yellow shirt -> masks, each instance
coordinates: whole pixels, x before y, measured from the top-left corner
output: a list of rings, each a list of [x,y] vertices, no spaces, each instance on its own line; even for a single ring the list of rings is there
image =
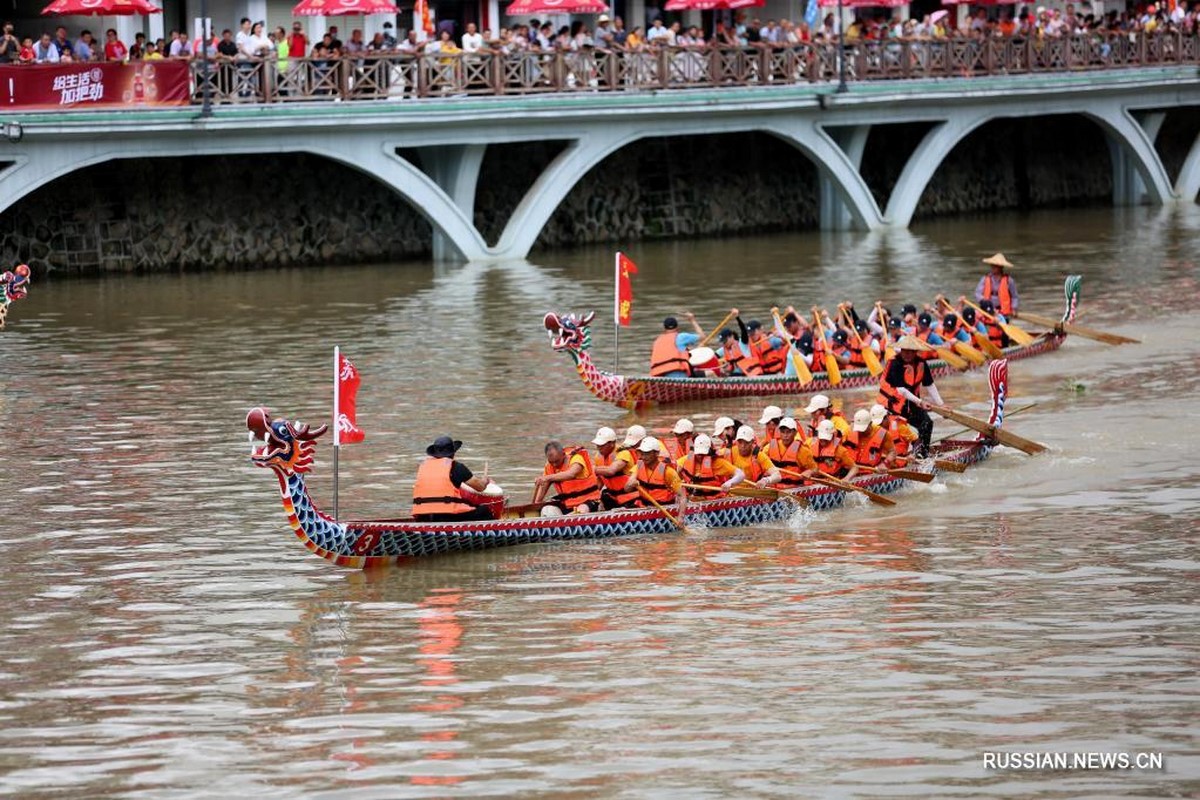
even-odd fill
[[[736,446],[731,455],[731,463],[745,473],[747,480],[757,481],[761,477],[769,472],[774,466],[765,453],[765,448],[748,456],[742,456]]]

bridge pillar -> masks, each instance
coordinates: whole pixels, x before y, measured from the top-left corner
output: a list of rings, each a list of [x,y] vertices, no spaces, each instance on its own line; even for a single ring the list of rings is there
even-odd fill
[[[418,151],[423,169],[450,198],[469,220],[473,218],[476,189],[486,145],[473,144],[469,145],[447,145],[422,148]],[[456,260],[459,256],[459,250],[444,233],[434,226],[432,245],[433,256],[436,261]]]
[[[822,230],[850,230],[853,226],[852,214],[845,202],[843,192],[837,183],[823,171],[818,170],[820,211],[819,216],[819,225]],[[863,155],[871,127],[869,124],[831,128],[826,131],[845,153],[850,163],[857,172],[860,168]]]
[[[1179,202],[1191,204],[1196,203],[1200,194],[1200,135],[1198,135],[1192,146],[1179,174],[1174,189]]]
[[[1139,123],[1132,115],[1116,106],[1089,114],[1104,127],[1113,170],[1113,202],[1115,206],[1139,205],[1145,202],[1160,205],[1172,200],[1173,194],[1164,166],[1153,145],[1153,140],[1162,122],[1157,113],[1147,114],[1145,122]]]
[[[1113,190],[1114,194],[1114,205],[1121,206],[1140,205],[1148,193],[1148,189],[1139,172],[1136,161],[1131,155],[1128,149],[1124,147],[1110,135],[1107,139],[1114,170]],[[1147,139],[1152,147],[1166,116],[1165,112],[1148,112],[1141,114],[1134,114],[1134,120],[1143,130]]]

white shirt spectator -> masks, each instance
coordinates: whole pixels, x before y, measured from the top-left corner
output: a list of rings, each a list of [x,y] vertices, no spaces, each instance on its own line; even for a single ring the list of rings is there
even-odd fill
[[[189,42],[183,39],[177,38],[171,42],[168,55],[173,58],[189,57],[193,54]]]
[[[60,56],[57,48],[53,42],[44,44],[40,41],[34,45],[34,53],[36,62],[55,63],[59,61]]]
[[[251,39],[250,33],[245,31],[239,30],[235,36],[235,41],[238,51],[238,58],[246,58],[252,55],[253,53],[250,43]]]
[[[669,41],[672,37],[672,32],[668,29],[660,24],[652,26],[647,32],[646,37],[647,42],[653,43],[659,39]]]
[[[274,51],[274,45],[268,37],[264,35],[251,35],[249,38],[248,52],[257,57],[262,57],[267,56]]]
[[[473,53],[482,49],[484,42],[482,35],[478,33],[465,33],[462,37],[462,51],[469,53]]]

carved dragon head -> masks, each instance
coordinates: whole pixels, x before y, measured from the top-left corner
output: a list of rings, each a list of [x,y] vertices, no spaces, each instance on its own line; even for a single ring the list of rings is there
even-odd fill
[[[24,264],[20,264],[12,271],[5,271],[0,274],[0,329],[3,329],[9,305],[14,301],[26,297],[30,280],[30,268]]]
[[[591,348],[590,325],[594,317],[594,311],[580,316],[570,313],[560,316],[552,312],[544,316],[544,325],[548,332],[552,348],[559,351],[565,350],[577,363],[583,353]]]
[[[328,426],[324,425],[312,430],[302,423],[292,423],[284,419],[272,420],[269,411],[262,407],[256,407],[247,412],[246,425],[251,434],[251,441],[258,441],[251,455],[252,462],[259,467],[269,467],[283,475],[302,474],[311,470],[314,462],[316,446],[315,440],[325,433]]]

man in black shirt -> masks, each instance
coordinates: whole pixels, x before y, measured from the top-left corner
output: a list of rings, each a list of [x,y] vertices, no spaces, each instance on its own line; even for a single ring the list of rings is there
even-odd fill
[[[890,360],[880,382],[880,393],[878,402],[886,407],[890,413],[902,415],[920,435],[920,443],[915,453],[916,458],[928,458],[934,421],[927,412],[930,404],[920,397],[923,387],[935,405],[942,405],[942,400],[926,362],[922,357],[922,353],[933,348],[913,335],[905,335],[896,344],[897,356]]]
[[[476,476],[464,465],[453,458],[463,443],[448,436],[440,436],[426,450],[428,458],[419,467],[413,489],[413,517],[421,521],[458,521],[489,520],[494,518],[485,507],[475,506],[462,498],[459,489],[464,485],[477,492],[484,493],[489,483],[486,467],[483,476]]]
[[[0,63],[6,64],[11,63],[18,63],[20,50],[19,43],[13,32],[13,22],[6,21],[3,26],[3,32],[0,36]]]

